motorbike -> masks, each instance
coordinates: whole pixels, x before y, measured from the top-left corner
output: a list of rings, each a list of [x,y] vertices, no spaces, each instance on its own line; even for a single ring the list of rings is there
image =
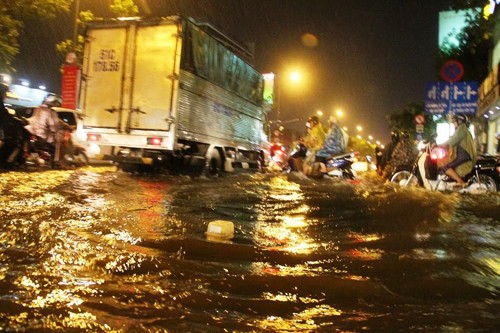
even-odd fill
[[[491,156],[480,155],[475,164],[472,171],[463,177],[466,183],[465,187],[457,186],[457,183],[443,172],[437,169],[437,161],[446,157],[446,150],[438,147],[434,147],[428,142],[421,150],[410,170],[398,170],[391,176],[390,181],[404,187],[419,186],[431,190],[435,190],[444,192],[453,191],[458,191],[464,193],[477,193],[496,192],[499,188],[499,172],[498,160]],[[434,166],[434,168],[429,168],[429,164]]]
[[[54,159],[56,147],[42,138],[32,134],[30,134],[29,149],[26,159],[26,165],[43,166],[48,166],[51,168],[56,168],[57,166]],[[60,148],[65,152],[62,157],[63,163],[64,165],[78,167],[88,165],[89,161],[84,147],[74,144],[71,139],[71,131],[69,130],[65,132],[63,141]]]
[[[356,178],[356,174],[351,165],[357,160],[355,152],[351,152],[343,154],[331,156],[326,159],[325,166],[326,170],[324,172],[327,176],[353,180]]]

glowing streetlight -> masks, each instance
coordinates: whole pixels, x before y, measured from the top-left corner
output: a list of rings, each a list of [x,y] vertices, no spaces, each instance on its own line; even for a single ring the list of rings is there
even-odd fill
[[[337,109],[335,113],[337,116],[338,117],[342,117],[344,113],[343,112],[341,109]]]
[[[361,127],[363,126],[357,125],[356,127],[357,131],[361,132],[363,128]]]
[[[317,110],[316,113],[320,118],[323,114],[323,111],[321,110]]]
[[[373,140],[373,136],[372,135],[368,135],[368,139],[371,140]]]
[[[290,74],[290,78],[292,82],[296,83],[300,82],[301,78],[301,76],[299,72],[295,71]]]

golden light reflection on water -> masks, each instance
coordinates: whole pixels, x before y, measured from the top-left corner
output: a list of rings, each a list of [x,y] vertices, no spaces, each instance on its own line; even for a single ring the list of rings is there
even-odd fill
[[[317,305],[317,306],[305,309],[292,315],[294,316],[290,318],[284,318],[276,316],[269,316],[262,320],[256,322],[255,324],[260,330],[264,331],[287,332],[298,331],[311,332],[332,325],[334,322],[330,319],[343,315],[342,311],[328,305]]]
[[[270,179],[268,191],[264,200],[270,202],[268,205],[278,202],[280,203],[280,209],[287,213],[282,215],[276,214],[276,211],[270,212],[263,212],[258,216],[255,231],[255,240],[265,248],[274,251],[281,251],[296,254],[307,254],[312,252],[318,248],[315,240],[308,236],[304,230],[309,224],[308,218],[306,214],[310,210],[309,206],[302,202],[304,197],[299,184],[292,183],[284,177],[274,177]]]

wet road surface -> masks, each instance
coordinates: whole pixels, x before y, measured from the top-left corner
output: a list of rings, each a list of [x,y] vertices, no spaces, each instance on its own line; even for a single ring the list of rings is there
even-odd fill
[[[376,177],[368,175],[353,183],[333,179],[311,180],[296,174],[237,174],[215,179],[163,176],[138,176],[116,171],[111,166],[64,171],[0,173],[0,327],[6,331],[138,332],[498,332],[500,272],[500,194],[475,195],[445,194],[417,189],[402,189],[382,183]],[[206,235],[208,222],[225,219],[234,223],[235,237],[231,240],[209,240]]]

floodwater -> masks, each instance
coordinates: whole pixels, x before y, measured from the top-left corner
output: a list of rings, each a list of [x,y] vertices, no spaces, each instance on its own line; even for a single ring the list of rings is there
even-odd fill
[[[84,332],[499,332],[500,246],[500,194],[467,195],[430,192],[419,189],[402,189],[381,183],[374,175],[366,175],[354,183],[332,179],[310,180],[295,174],[237,174],[214,179],[162,176],[155,177],[129,175],[107,166],[84,168],[74,171],[12,172],[0,174],[0,328],[6,331]],[[207,240],[207,224],[215,219],[234,222],[235,234],[232,240]]]

